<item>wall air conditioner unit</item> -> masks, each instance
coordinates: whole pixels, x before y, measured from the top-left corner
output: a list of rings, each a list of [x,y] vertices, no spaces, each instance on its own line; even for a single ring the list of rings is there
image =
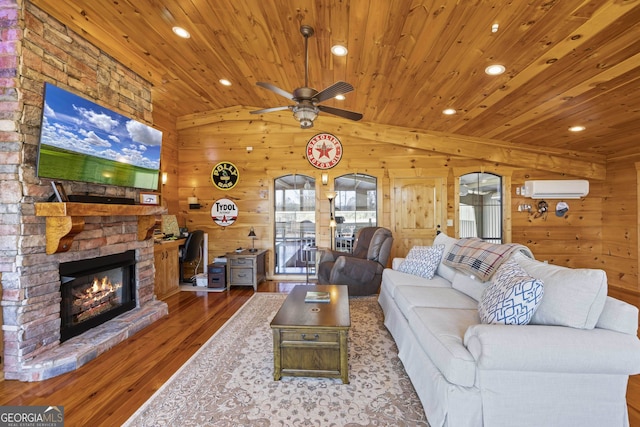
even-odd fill
[[[523,196],[535,199],[578,199],[587,195],[589,191],[589,181],[585,180],[534,180],[525,182]]]

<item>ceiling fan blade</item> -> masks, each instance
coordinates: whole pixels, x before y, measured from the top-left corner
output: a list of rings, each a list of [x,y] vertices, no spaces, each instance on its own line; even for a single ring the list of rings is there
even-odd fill
[[[289,109],[291,108],[288,106],[281,106],[279,107],[275,107],[264,109],[252,111],[250,111],[250,114],[260,114],[267,113],[284,110]]]
[[[345,94],[354,90],[353,86],[351,84],[341,81],[339,81],[319,92],[316,96],[317,102],[322,102],[326,100],[330,99],[340,94]]]
[[[292,94],[269,83],[265,82],[256,82],[256,85],[272,91],[277,94],[291,100],[293,100],[293,96]]]
[[[356,121],[362,119],[363,115],[360,113],[350,111],[322,105],[318,105],[317,108],[322,111],[327,113],[348,119]]]

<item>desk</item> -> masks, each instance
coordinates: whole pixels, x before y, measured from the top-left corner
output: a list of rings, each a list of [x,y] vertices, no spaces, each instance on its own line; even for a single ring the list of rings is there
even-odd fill
[[[179,247],[185,244],[185,239],[179,239],[175,240],[159,240],[154,243],[154,254],[155,276],[154,291],[158,299],[163,299],[179,291]]]
[[[266,280],[266,250],[256,250],[256,252],[251,252],[247,249],[240,252],[231,252],[226,254],[227,262],[227,279],[229,287],[234,285],[245,286],[252,286],[257,292],[257,285],[264,280]]]

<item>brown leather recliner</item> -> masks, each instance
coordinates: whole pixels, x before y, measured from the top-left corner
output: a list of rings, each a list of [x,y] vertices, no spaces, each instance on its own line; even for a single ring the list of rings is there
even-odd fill
[[[383,271],[386,266],[390,253],[393,240],[391,231],[381,227],[364,227],[357,232],[352,253],[348,253],[329,250],[323,252],[319,263],[318,274],[318,284],[329,284],[348,285],[349,296],[369,295],[377,293],[380,286]]]

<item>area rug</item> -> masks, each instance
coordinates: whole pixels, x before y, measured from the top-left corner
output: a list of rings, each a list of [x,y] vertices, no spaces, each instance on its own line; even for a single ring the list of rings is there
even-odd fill
[[[397,347],[383,324],[383,314],[375,297],[350,298],[351,326],[349,333],[349,384],[344,384],[338,379],[295,377],[284,377],[279,381],[273,381],[273,338],[269,324],[284,300],[285,294],[257,293],[159,389],[124,425],[131,426],[429,426],[422,407],[397,355]]]

